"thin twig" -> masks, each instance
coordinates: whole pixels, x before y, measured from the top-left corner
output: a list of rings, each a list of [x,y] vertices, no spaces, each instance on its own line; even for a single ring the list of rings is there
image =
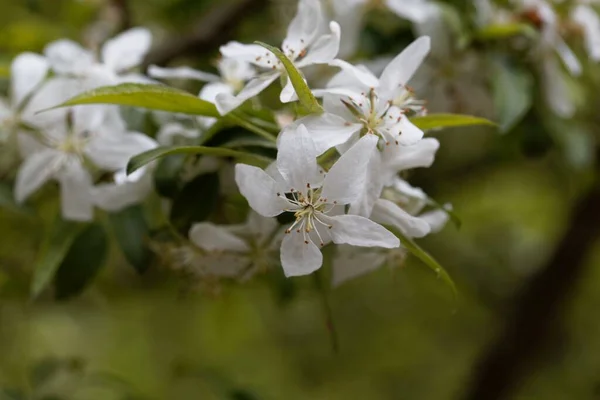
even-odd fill
[[[545,267],[534,275],[515,300],[513,312],[500,335],[474,366],[472,383],[463,399],[470,400],[497,400],[507,398],[526,376],[536,357],[540,355],[552,332],[556,330],[565,306],[585,271],[589,254],[600,237],[600,178],[595,183],[587,194],[576,204],[571,221],[565,233]]]
[[[179,57],[212,53],[216,48],[230,39],[235,29],[243,19],[247,18],[254,13],[260,12],[269,4],[269,0],[238,0],[233,2],[227,2],[212,9],[201,18],[195,25],[195,29],[186,36],[177,35],[167,40],[160,46],[149,54],[144,63],[144,69],[150,64],[165,65]]]

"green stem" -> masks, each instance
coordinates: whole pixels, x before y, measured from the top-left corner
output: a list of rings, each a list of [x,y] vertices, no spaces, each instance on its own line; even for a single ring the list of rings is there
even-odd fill
[[[272,142],[276,142],[276,137],[264,129],[258,126],[247,120],[243,117],[239,115],[234,112],[228,114],[226,117],[237,125],[246,129]]]
[[[319,293],[321,298],[321,302],[322,310],[324,314],[326,321],[326,325],[329,335],[332,350],[335,354],[339,354],[339,341],[332,310],[331,305],[329,301],[328,291],[325,286],[323,280],[322,276],[323,272],[323,267],[313,274],[314,285],[316,289]]]

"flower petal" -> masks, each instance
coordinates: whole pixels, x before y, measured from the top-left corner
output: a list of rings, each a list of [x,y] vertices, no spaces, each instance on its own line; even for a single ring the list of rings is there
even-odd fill
[[[379,80],[379,94],[381,99],[387,99],[392,100],[394,97],[394,92],[401,88],[405,87],[408,82],[420,66],[430,50],[430,38],[426,36],[422,36],[414,41],[389,63],[382,73]]]
[[[68,220],[81,221],[89,221],[93,219],[94,209],[91,193],[92,183],[91,176],[83,167],[78,159],[71,159],[59,175],[58,179],[60,183],[61,195],[61,208],[63,217]]]
[[[113,212],[121,210],[132,205],[141,203],[148,195],[152,190],[152,176],[147,170],[139,169],[124,179],[119,177],[125,175],[124,171],[120,171],[116,174],[115,183],[105,183],[97,185],[91,189],[91,194],[94,204],[101,209]],[[141,177],[133,176],[139,172],[143,173]]]
[[[357,248],[347,245],[341,245],[333,262],[332,277],[332,285],[336,287],[347,281],[377,269],[385,262],[385,254],[380,251],[373,251]]]
[[[298,5],[297,12],[295,16],[288,27],[287,34],[285,39],[282,44],[282,49],[286,54],[292,51],[297,55],[304,49],[311,45],[319,32],[319,28],[321,24],[322,16],[322,11],[321,6],[318,0],[299,0]]]
[[[220,51],[223,57],[253,64],[263,68],[267,68],[270,69],[277,65],[279,61],[276,56],[262,46],[254,44],[244,44],[234,41],[232,41],[220,47]]]
[[[80,75],[85,73],[95,62],[95,57],[91,52],[83,48],[77,43],[70,40],[63,39],[51,43],[46,46],[44,50],[44,54],[48,60],[51,68],[58,74],[73,74]]]
[[[345,153],[340,158],[333,166],[325,176],[321,197],[327,198],[329,202],[337,201],[340,205],[353,203],[361,195],[366,179],[366,170],[373,152],[376,148],[378,138],[374,135],[368,135],[364,136]]]
[[[125,168],[130,158],[138,154],[156,147],[157,143],[146,135],[132,132],[127,134],[117,135],[104,134],[92,139],[85,150],[87,156],[98,166],[109,171],[114,171]]]
[[[351,138],[353,134],[357,132],[362,128],[361,124],[348,123],[342,118],[334,114],[328,113],[324,113],[319,115],[310,115],[299,119],[285,128],[294,130],[301,124],[305,126],[313,140],[317,154],[320,155],[331,148],[347,142]]]
[[[209,251],[223,251],[244,252],[248,252],[250,249],[246,242],[230,232],[224,227],[207,222],[193,224],[189,232],[189,238],[195,245],[204,250]]]
[[[303,234],[292,231],[284,236],[281,246],[280,256],[282,265],[286,277],[307,275],[317,270],[322,266],[323,258],[321,251],[310,239],[305,242]]]
[[[361,193],[355,201],[351,203],[348,213],[365,217],[370,217],[375,203],[380,197],[386,181],[386,177],[387,173],[383,173],[383,167],[380,152],[374,151],[367,167],[367,173],[366,180]]]
[[[251,208],[264,217],[273,217],[279,215],[286,209],[290,207],[290,203],[278,195],[280,192],[283,196],[283,189],[281,189],[275,180],[264,171],[259,168],[253,166],[242,164],[237,164],[235,170],[235,179],[241,194],[246,198]]]
[[[150,48],[152,41],[152,36],[149,30],[145,28],[138,27],[130,29],[107,41],[102,48],[102,61],[113,71],[120,72],[140,65]]]
[[[265,89],[279,77],[279,72],[275,72],[269,73],[262,74],[250,80],[242,90],[235,96],[225,93],[218,94],[216,98],[215,104],[220,114],[224,115],[236,108],[249,99],[257,95]]]
[[[329,62],[329,65],[341,68],[343,70],[334,76],[327,85],[329,87],[352,87],[356,92],[356,83],[359,83],[358,87],[360,88],[358,92],[364,88],[377,87],[379,84],[379,80],[367,68],[362,65],[355,66],[341,59],[336,59]]]
[[[334,243],[339,244],[349,244],[354,246],[371,247],[396,248],[400,246],[400,241],[396,236],[379,224],[367,218],[355,215],[340,215],[333,217],[325,217],[324,222],[329,223],[332,227],[329,231],[331,237]]]
[[[571,15],[572,19],[580,25],[584,33],[584,39],[587,51],[590,58],[595,61],[600,61],[600,19],[596,12],[588,6],[581,4],[575,7]]]
[[[21,105],[22,101],[36,88],[42,83],[48,72],[49,66],[47,60],[43,57],[37,54],[26,52],[16,57],[11,64],[11,89],[12,103],[15,108]]]
[[[557,52],[563,62],[565,66],[573,76],[579,76],[582,72],[582,68],[580,63],[573,51],[569,47],[557,33],[554,40],[554,45]]]
[[[375,204],[370,218],[377,223],[391,225],[399,229],[404,234],[410,237],[422,237],[426,235],[430,232],[430,226],[426,221],[418,217],[413,216],[409,214],[396,204],[386,199],[379,199]]]
[[[182,79],[197,80],[203,82],[215,82],[220,81],[220,77],[214,74],[208,73],[184,66],[171,68],[165,68],[154,65],[150,65],[147,70],[148,76],[158,79]]]
[[[320,36],[312,46],[308,50],[306,56],[297,62],[297,67],[300,68],[314,64],[325,64],[331,62],[338,54],[340,45],[341,29],[338,23],[334,21],[331,21],[329,26],[332,33]]]
[[[282,90],[280,94],[280,100],[283,104],[288,103],[293,102],[298,100],[298,97],[296,93],[292,83],[290,79],[288,79],[290,78],[286,79],[286,83]],[[306,79],[303,80],[306,82]]]
[[[388,8],[399,16],[404,18],[414,23],[419,23],[423,22],[435,11],[436,7],[428,1],[422,0],[386,0],[386,4]]]
[[[49,180],[51,179],[61,166],[63,158],[63,154],[53,149],[44,149],[44,150],[31,154],[22,164],[16,176],[15,189],[15,198],[17,202],[22,202]]]
[[[322,175],[319,171],[316,159],[317,153],[313,140],[304,125],[299,125],[296,130],[285,129],[280,136],[279,146],[276,165],[279,172],[289,187],[286,187],[286,192],[294,191],[306,194],[308,187],[316,188],[322,183]]]
[[[436,233],[442,230],[449,220],[450,218],[449,214],[445,211],[440,209],[436,209],[438,210],[429,211],[419,215],[419,219],[420,218],[429,224],[430,228],[430,233]],[[447,204],[443,207],[451,211],[452,208],[450,204]]]
[[[390,158],[385,161],[386,165],[393,170],[397,172],[420,167],[430,167],[435,159],[435,155],[439,147],[439,141],[434,138],[425,138],[409,146],[395,146],[390,152],[386,152],[386,155],[390,154]]]

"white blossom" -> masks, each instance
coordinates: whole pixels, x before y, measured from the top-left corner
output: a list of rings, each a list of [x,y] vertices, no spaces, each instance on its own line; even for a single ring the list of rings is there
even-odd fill
[[[266,217],[272,217],[285,212],[293,212],[296,220],[287,230],[281,246],[281,262],[287,276],[306,275],[318,269],[322,263],[322,255],[319,248],[331,241],[337,244],[345,243],[356,246],[393,248],[399,246],[399,240],[386,229],[364,217],[343,214],[343,206],[352,203],[362,192],[366,177],[365,171],[371,151],[377,144],[377,139],[371,135],[365,136],[360,140],[339,159],[324,177],[316,162],[317,150],[309,134],[304,126],[300,125],[296,130],[287,130],[282,133],[276,162],[266,171],[248,165],[240,164],[236,165],[236,181],[241,192],[255,211]]]
[[[287,35],[282,44],[282,51],[295,65],[299,69],[315,64],[327,64],[335,58],[339,50],[340,38],[340,26],[335,22],[331,22],[329,26],[330,32],[322,35],[319,28],[323,18],[320,0],[300,0],[298,4],[298,11],[288,28]],[[253,64],[261,70],[256,77],[250,80],[244,88],[235,96],[225,93],[221,93],[216,96],[216,106],[221,114],[225,114],[239,106],[245,101],[257,95],[281,76],[286,76],[283,64],[268,50],[257,44],[242,44],[238,42],[230,42],[219,49],[224,57],[248,62]],[[280,100],[284,103],[293,101],[296,95],[290,80],[288,79],[280,94]]]

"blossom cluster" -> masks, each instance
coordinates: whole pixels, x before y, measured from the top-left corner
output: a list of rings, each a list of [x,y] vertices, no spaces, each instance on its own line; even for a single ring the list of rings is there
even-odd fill
[[[204,155],[195,172],[210,170],[222,174],[222,190],[242,194],[251,209],[244,225],[220,224],[213,221],[193,221],[186,243],[170,247],[165,255],[202,276],[222,278],[245,278],[280,263],[286,276],[308,275],[323,265],[322,249],[334,243],[333,279],[336,284],[385,264],[395,264],[405,256],[400,240],[389,228],[408,238],[419,238],[441,229],[449,219],[450,206],[439,207],[421,189],[411,186],[404,178],[408,170],[431,166],[440,144],[411,121],[428,114],[424,93],[436,111],[453,112],[458,93],[448,94],[446,81],[440,80],[435,68],[452,59],[443,7],[426,0],[389,0],[383,3],[386,9],[413,23],[417,38],[396,56],[381,62],[352,63],[347,60],[357,46],[362,19],[371,2],[365,0],[343,1],[300,0],[280,48],[322,104],[323,112],[293,116],[285,108],[276,110],[279,132],[275,140],[276,158],[265,168],[239,162],[232,168],[229,162]],[[155,134],[133,131],[116,105],[92,105],[52,108],[76,95],[100,87],[127,83],[158,84],[165,80],[193,80],[205,83],[197,96],[213,104],[223,118],[242,107],[261,108],[260,94],[272,85],[281,84],[279,99],[284,106],[299,101],[299,95],[281,58],[259,44],[245,44],[234,41],[221,45],[216,74],[183,67],[150,66],[145,75],[137,72],[152,44],[150,31],[135,27],[105,42],[97,54],[68,39],[47,44],[43,54],[23,53],[14,59],[11,69],[10,99],[0,102],[0,139],[6,149],[16,148],[20,155],[14,186],[15,201],[23,203],[50,181],[59,183],[62,218],[75,221],[93,221],[96,209],[114,212],[145,201],[154,194],[152,162],[128,175],[125,168],[132,157],[157,147],[181,143],[202,144],[221,118],[156,112],[151,115],[160,128]],[[580,62],[563,40],[567,18],[579,27],[591,60],[600,60],[600,20],[587,1],[572,2],[566,15],[547,0],[519,0],[506,10],[485,0],[475,2],[479,27],[526,20],[542,32],[532,51],[549,83],[545,86],[550,106],[562,116],[574,112],[559,78],[558,58],[574,76],[582,72]],[[480,108],[490,96],[475,90],[479,64],[464,51],[452,70],[462,70],[463,79],[451,74],[453,83],[468,81],[473,112],[486,115]],[[325,82],[314,76],[315,66],[326,69],[331,77]],[[421,84],[418,92],[408,85],[414,81]],[[163,201],[164,208],[173,206]]]

